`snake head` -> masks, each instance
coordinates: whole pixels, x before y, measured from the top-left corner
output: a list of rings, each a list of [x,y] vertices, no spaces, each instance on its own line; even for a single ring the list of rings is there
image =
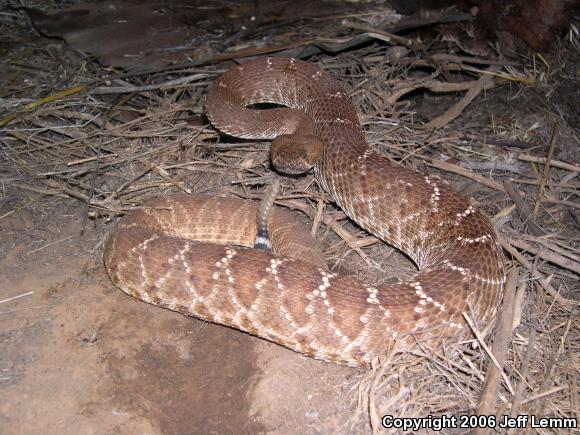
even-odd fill
[[[271,148],[271,160],[276,170],[280,173],[298,175],[306,172],[312,168],[318,160],[324,148],[324,143],[316,136],[308,134],[300,134],[300,132],[295,132],[297,133],[280,135],[273,140]]]

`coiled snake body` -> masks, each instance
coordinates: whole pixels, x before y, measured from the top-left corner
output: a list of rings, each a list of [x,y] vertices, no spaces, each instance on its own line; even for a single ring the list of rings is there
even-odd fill
[[[395,340],[403,344],[416,340],[437,344],[443,337],[459,335],[466,329],[461,313],[468,312],[484,323],[491,318],[501,297],[505,275],[501,251],[492,223],[462,197],[434,179],[405,168],[369,150],[355,110],[341,84],[329,74],[308,63],[291,59],[271,58],[244,63],[215,79],[206,107],[209,120],[222,132],[244,138],[276,139],[274,145],[314,143],[315,176],[345,212],[363,228],[409,255],[420,271],[409,281],[375,287],[305,262],[245,248],[193,242],[189,238],[213,242],[222,240],[251,247],[255,221],[255,209],[245,203],[183,196],[153,199],[140,211],[123,218],[112,231],[105,245],[105,264],[112,281],[124,291],[147,302],[249,332],[315,358],[351,365],[366,365]],[[309,239],[276,213],[269,220],[281,219],[286,230],[272,236]],[[275,103],[288,107],[260,110],[246,107],[256,103]],[[297,258],[316,262],[320,253],[307,250]],[[288,151],[290,158],[279,166],[292,166],[293,150]],[[297,155],[310,155],[309,148]]]

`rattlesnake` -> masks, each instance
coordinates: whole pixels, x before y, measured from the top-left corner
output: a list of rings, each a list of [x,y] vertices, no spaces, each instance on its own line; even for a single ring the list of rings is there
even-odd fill
[[[126,292],[142,300],[206,320],[240,329],[316,358],[355,366],[367,364],[395,341],[406,346],[417,340],[436,345],[445,337],[461,335],[465,330],[464,311],[483,323],[492,317],[501,298],[505,275],[501,250],[492,224],[464,198],[436,180],[406,168],[372,151],[366,142],[354,108],[340,82],[310,63],[285,58],[266,58],[239,65],[217,78],[206,101],[208,119],[222,132],[243,138],[275,139],[275,164],[288,172],[300,172],[314,159],[317,180],[348,216],[366,230],[406,253],[417,264],[419,272],[406,282],[376,286],[332,273],[320,265],[305,264],[320,257],[316,247],[294,255],[295,259],[230,245],[191,242],[189,238],[251,246],[255,230],[255,209],[245,203],[186,196],[158,198],[121,220],[107,238],[104,255],[106,268],[113,282]],[[288,107],[259,110],[246,107],[258,103],[274,103]],[[283,157],[286,144],[313,144],[313,148],[291,150]],[[296,235],[308,243],[308,233]],[[292,228],[285,236],[297,233]]]

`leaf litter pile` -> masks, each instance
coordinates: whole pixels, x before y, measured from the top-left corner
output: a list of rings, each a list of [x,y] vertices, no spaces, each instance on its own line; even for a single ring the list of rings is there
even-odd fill
[[[344,388],[345,409],[351,409],[340,426],[381,432],[381,415],[409,416],[483,414],[507,415],[532,414],[539,416],[578,418],[578,380],[580,371],[578,317],[580,261],[580,120],[577,107],[578,90],[579,44],[576,26],[557,42],[547,57],[529,51],[508,59],[498,49],[485,56],[466,55],[453,42],[425,41],[412,33],[402,38],[371,27],[373,21],[360,19],[355,28],[368,39],[367,43],[330,52],[314,54],[307,58],[342,81],[359,112],[368,140],[377,151],[407,166],[439,178],[467,197],[493,220],[504,247],[509,274],[504,299],[492,328],[483,329],[466,314],[473,336],[436,353],[419,345],[410,351],[387,350],[367,371],[355,371]],[[277,203],[294,210],[307,221],[323,244],[328,263],[333,270],[377,281],[405,279],[414,274],[414,268],[402,255],[350,222],[309,174],[293,179],[276,174],[269,163],[268,142],[243,141],[220,135],[204,118],[204,99],[215,76],[231,66],[224,61],[242,57],[234,51],[218,64],[206,60],[189,67],[128,74],[105,70],[89,59],[68,53],[69,61],[56,70],[26,71],[32,78],[24,84],[18,81],[18,59],[8,59],[13,68],[5,77],[0,110],[1,181],[3,197],[24,193],[80,202],[84,206],[83,225],[97,225],[104,236],[116,218],[153,196],[181,192],[260,199],[264,189],[277,179],[283,184]]]

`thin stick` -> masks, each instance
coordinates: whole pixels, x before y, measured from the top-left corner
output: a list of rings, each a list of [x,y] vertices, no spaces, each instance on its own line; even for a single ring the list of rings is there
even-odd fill
[[[54,242],[48,244],[33,250],[26,253],[26,255],[39,251],[46,248],[62,242],[72,238],[75,235],[71,235],[69,236]]]
[[[534,279],[539,283],[541,287],[557,301],[561,304],[563,308],[568,309],[568,304],[574,304],[574,302],[565,298],[556,290],[552,287],[543,275],[534,268],[530,261],[529,261],[513,247],[511,245],[504,237],[499,237],[499,241],[502,247],[524,267],[528,269]]]
[[[527,205],[513,184],[510,180],[505,180],[503,183],[506,191],[514,203],[516,207],[521,221],[525,224],[527,224],[529,229],[531,233],[537,236],[545,235],[545,233],[532,216]]]
[[[478,80],[475,80],[467,82],[440,82],[436,80],[418,80],[420,81],[413,82],[409,84],[408,81],[404,81],[401,85],[394,88],[391,94],[386,100],[387,103],[393,105],[398,102],[401,97],[418,89],[425,89],[437,93],[448,93],[466,91],[472,90],[476,86],[478,86]]]
[[[580,209],[580,204],[569,201],[557,200],[548,199],[544,202],[546,202],[550,204],[556,204],[563,205],[567,207],[575,208],[576,209]]]
[[[429,159],[432,166],[446,171],[458,174],[471,179],[479,183],[505,193],[505,190],[501,183],[494,181],[472,172],[467,169],[461,167],[438,159]]]
[[[509,243],[513,246],[526,251],[554,264],[574,272],[580,274],[580,262],[570,259],[551,251],[546,248],[538,248],[527,242],[522,240],[510,239]]]
[[[347,230],[341,226],[333,218],[323,216],[322,222],[333,230],[354,252],[355,250],[369,268],[372,264],[367,255],[355,244],[357,238]],[[315,217],[315,213],[308,207],[300,202],[291,200],[292,201],[279,201],[278,203],[292,209],[297,209],[303,212],[313,220]]]
[[[580,189],[580,183],[571,183],[553,182],[547,181],[545,186],[554,187],[574,189]],[[514,178],[509,181],[519,184],[532,185],[539,185],[541,181],[530,179]]]
[[[311,235],[314,237],[319,226],[323,218],[324,208],[325,205],[323,200],[319,199],[317,202],[317,209],[315,217],[313,220],[313,223],[311,229]]]
[[[513,394],[513,389],[509,380],[503,371],[502,366],[493,353],[489,347],[485,342],[481,334],[477,328],[475,324],[468,314],[464,312],[463,316],[466,321],[474,334],[478,342],[483,348],[488,355],[495,366],[502,374],[503,379],[506,384],[507,389]]]
[[[493,413],[495,407],[501,379],[505,374],[503,368],[510,342],[512,325],[512,319],[514,308],[515,292],[519,277],[517,267],[510,271],[507,280],[504,295],[504,299],[500,309],[497,328],[494,338],[493,349],[494,363],[489,366],[476,410],[476,415],[489,415]],[[477,430],[473,433],[478,434],[488,433],[488,428]],[[508,381],[508,389],[514,394]]]
[[[95,88],[88,93],[90,94],[96,95],[101,94],[107,94],[130,93],[142,92],[156,90],[165,90],[183,86],[192,82],[204,79],[212,76],[214,74],[207,74],[196,74],[189,76],[167,81],[166,82],[152,85],[134,86],[130,85],[114,87],[112,86],[103,86]]]
[[[522,401],[522,404],[526,404],[536,400],[541,399],[549,395],[551,395],[566,389],[569,387],[566,385],[559,385],[561,386],[556,386],[544,391],[540,393],[535,394],[529,397]]]
[[[555,146],[556,141],[555,140],[558,130],[558,125],[557,123],[553,126],[550,140],[550,144],[543,172],[535,203],[533,212],[533,216],[537,217],[540,205],[540,201],[543,193],[549,172],[550,164],[552,160],[554,154]]]
[[[159,175],[170,183],[187,193],[190,194],[192,193],[191,189],[190,189],[181,182],[177,180],[168,173],[165,169],[160,166],[153,163],[149,163],[146,159],[140,159],[139,161],[146,166],[150,166],[152,170],[158,173]]]
[[[62,198],[69,198],[69,196],[61,193],[61,190],[44,189],[39,187],[31,186],[23,184],[10,183],[11,186],[20,189],[38,193],[45,195],[61,197]]]
[[[529,367],[529,363],[531,359],[534,349],[537,332],[537,328],[534,322],[532,325],[528,339],[528,345],[523,360],[522,360],[520,373],[522,378],[521,382],[516,386],[515,392],[512,401],[512,406],[510,416],[513,417],[517,416],[520,407],[521,401],[521,397],[524,389],[526,385],[526,378],[528,371]]]
[[[493,74],[499,71],[502,67],[498,65],[492,65],[483,72],[484,73],[465,95],[461,100],[444,113],[427,123],[424,127],[427,129],[438,129],[446,125],[459,116],[468,105],[487,87],[493,85],[494,78]]]
[[[0,304],[11,301],[17,299],[18,299],[25,296],[31,295],[35,292],[34,291],[30,291],[30,292],[22,294],[9,298],[5,299],[0,301]]]
[[[537,404],[536,408],[538,415],[543,407],[543,400],[541,400],[544,396],[553,393],[555,389],[564,387],[563,389],[567,388],[566,386],[554,387],[550,389],[546,389],[550,382],[555,382],[553,378],[552,378],[554,370],[557,366],[556,362],[560,360],[561,355],[566,351],[566,341],[570,332],[573,322],[576,318],[578,304],[577,307],[571,312],[567,321],[565,329],[562,335],[559,339],[559,344],[557,352],[556,351],[546,366],[546,372],[541,387],[542,392],[533,397],[534,400],[539,398],[540,400]],[[522,402],[524,404],[532,400],[532,396]]]
[[[574,172],[580,172],[580,166],[552,159],[550,163],[551,166],[567,170]],[[518,159],[529,162],[544,164],[546,163],[546,158],[534,156],[527,154],[522,154],[514,156]]]
[[[46,97],[36,100],[26,104],[20,108],[18,112],[9,115],[1,119],[0,120],[0,127],[2,127],[20,116],[27,111],[35,109],[45,104],[52,102],[56,100],[62,99],[68,96],[76,94],[85,90],[87,85],[78,85],[73,87],[64,89]]]

